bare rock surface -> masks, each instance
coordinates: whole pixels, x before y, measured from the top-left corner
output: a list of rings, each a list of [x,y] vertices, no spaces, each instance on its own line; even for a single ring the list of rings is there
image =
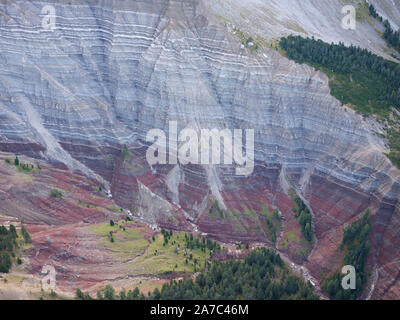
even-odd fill
[[[385,142],[375,134],[383,129],[373,120],[367,120],[331,97],[327,76],[307,66],[293,63],[265,45],[254,53],[243,47],[227,22],[248,33],[270,39],[293,33],[318,37],[324,40],[360,45],[386,57],[390,52],[369,23],[361,22],[356,32],[344,31],[340,26],[342,1],[308,1],[304,4],[282,1],[193,0],[81,1],[54,1],[56,12],[56,30],[43,30],[41,9],[50,2],[33,1],[2,1],[0,6],[0,150],[49,160],[87,175],[107,187],[116,202],[148,222],[170,228],[201,231],[223,241],[259,241],[271,244],[260,213],[264,205],[279,209],[287,223],[283,234],[300,230],[293,217],[291,200],[287,193],[288,186],[294,186],[308,202],[314,214],[313,226],[318,241],[313,248],[295,242],[282,249],[294,260],[305,264],[315,277],[339,267],[338,251],[343,227],[355,219],[368,207],[372,209],[374,226],[371,238],[372,247],[368,268],[376,268],[378,274],[372,298],[398,297],[400,268],[396,262],[400,255],[399,219],[400,173],[385,156],[387,149]],[[150,129],[158,128],[168,133],[169,121],[177,121],[179,128],[255,129],[255,170],[249,177],[236,176],[233,166],[171,165],[148,166],[145,156],[147,148],[146,135]],[[210,208],[216,198],[225,212],[220,216],[210,216]],[[392,15],[391,10],[400,8],[394,2],[384,1],[378,9]],[[34,216],[35,203],[26,219],[43,219]],[[129,149],[129,156],[123,154],[123,144]]]

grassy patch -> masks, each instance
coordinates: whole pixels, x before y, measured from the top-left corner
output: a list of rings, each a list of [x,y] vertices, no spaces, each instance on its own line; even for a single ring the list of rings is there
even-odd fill
[[[224,210],[219,207],[219,204],[218,200],[215,200],[213,204],[211,206],[209,210],[209,216],[213,218],[218,218],[223,219],[227,216],[226,215],[224,211]]]
[[[131,155],[126,145],[123,145],[121,152],[124,162],[126,160],[129,160]]]
[[[97,205],[88,203],[84,203],[80,200],[78,200],[77,203],[79,206],[87,208],[97,208]]]
[[[123,209],[116,206],[107,206],[106,209],[115,213],[118,213],[123,211]]]
[[[284,234],[280,243],[280,246],[284,249],[286,249],[288,245],[292,242],[294,242],[298,244],[300,244],[300,240],[298,236],[297,230],[294,229]]]
[[[102,224],[95,224],[90,226],[89,229],[90,227],[91,232],[97,236],[106,236],[112,231],[117,231],[118,229],[118,225],[110,226],[110,224],[108,223],[104,223]]]
[[[179,272],[192,273],[204,269],[206,261],[212,257],[212,251],[219,250],[219,246],[214,248],[215,244],[209,240],[203,242],[202,238],[195,239],[186,235],[186,237],[184,232],[168,234],[167,239],[163,234],[159,234],[153,237],[153,239],[146,240],[143,235],[133,222],[122,221],[112,226],[108,223],[98,224],[88,227],[91,232],[95,235],[104,238],[99,241],[99,245],[111,250],[113,256],[119,259],[126,260],[130,260],[125,266],[132,274],[147,274],[158,275],[167,274],[173,272]]]
[[[363,0],[360,4],[359,2],[356,12],[356,20],[359,22],[364,23],[369,22],[372,20],[369,13],[369,5],[366,0]]]
[[[98,243],[102,246],[109,249],[113,252],[114,256],[125,259],[129,259],[144,251],[148,247],[149,243],[135,226],[135,224],[131,222],[125,222],[117,223],[113,226],[108,223],[92,225],[88,229],[95,235],[104,238]]]
[[[34,170],[34,165],[28,164],[19,164],[17,167],[18,172],[23,173],[32,173]]]
[[[51,190],[49,195],[50,195],[51,198],[60,198],[62,197],[62,193],[57,189],[52,189],[54,190]]]
[[[157,234],[145,254],[137,258],[134,262],[134,268],[140,272],[154,274],[166,274],[172,272],[181,272],[192,273],[204,269],[206,261],[211,258],[211,250],[208,248],[187,247],[187,242],[185,239],[185,233],[182,232],[178,233],[173,233],[166,244],[163,234]]]
[[[13,160],[9,158],[4,159],[5,163],[10,165],[14,165],[20,173],[31,173],[35,171],[35,164],[23,163],[19,160],[18,156],[15,156],[15,159]],[[37,166],[37,170],[39,170],[41,169],[39,165]]]
[[[264,206],[261,213],[267,226],[267,231],[270,237],[271,241],[271,242],[275,244],[277,239],[277,235],[281,230],[281,218],[280,218],[278,210],[273,210],[275,211],[270,212],[266,206]]]

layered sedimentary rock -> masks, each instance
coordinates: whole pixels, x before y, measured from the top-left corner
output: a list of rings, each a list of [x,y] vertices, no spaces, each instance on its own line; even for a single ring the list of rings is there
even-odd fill
[[[399,268],[395,262],[400,255],[399,219],[400,173],[383,154],[388,151],[383,140],[376,135],[382,129],[372,120],[365,120],[331,96],[327,76],[305,65],[299,65],[284,58],[277,52],[263,47],[254,52],[242,47],[238,39],[203,1],[61,1],[53,3],[56,15],[56,28],[52,31],[43,27],[42,9],[48,2],[8,1],[0,5],[0,149],[56,161],[88,175],[110,189],[115,200],[122,206],[152,224],[186,230],[198,230],[224,241],[259,241],[270,243],[261,213],[263,206],[279,209],[286,220],[285,228],[294,224],[291,200],[287,193],[290,187],[295,187],[308,203],[313,211],[313,227],[318,241],[306,256],[297,253],[305,248],[295,243],[284,249],[295,261],[304,262],[315,276],[331,271],[339,265],[337,250],[340,243],[343,226],[357,218],[368,206],[372,209],[374,226],[371,238],[372,246],[368,264],[378,275],[373,297],[382,298],[397,296]],[[170,121],[177,121],[179,130],[188,127],[195,129],[255,129],[255,168],[251,175],[244,177],[236,175],[234,166],[169,164],[150,166],[146,159],[147,142],[146,135],[150,129],[161,129],[168,135]],[[216,199],[223,210],[221,215],[213,215],[210,209]],[[123,152],[125,144],[130,153]]]

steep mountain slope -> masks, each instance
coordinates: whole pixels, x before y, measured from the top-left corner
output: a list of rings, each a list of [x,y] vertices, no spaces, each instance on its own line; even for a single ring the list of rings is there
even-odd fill
[[[368,13],[368,3],[373,4],[384,18],[389,20],[397,31],[400,21],[399,4],[392,0],[370,0],[346,1],[342,0],[326,1],[311,0],[304,2],[289,0],[273,0],[269,1],[255,0],[244,1],[232,0],[219,0],[215,1],[206,0],[207,6],[211,7],[214,13],[223,20],[229,22],[238,29],[259,37],[269,43],[283,36],[293,34],[317,38],[329,43],[343,42],[346,46],[352,44],[369,50],[390,60],[394,51],[388,48],[383,39],[379,36],[379,32],[383,32],[383,28],[374,22]],[[342,27],[342,20],[345,16],[342,12],[342,8],[346,5],[353,5],[356,10],[357,21],[355,30],[347,30]]]
[[[373,298],[399,297],[399,267],[397,261],[400,255],[399,219],[400,173],[385,156],[385,141],[375,134],[383,130],[374,120],[366,119],[341,104],[329,94],[328,77],[310,67],[296,64],[269,48],[268,40],[294,32],[318,36],[327,41],[341,41],[361,45],[388,58],[391,52],[368,23],[360,23],[356,32],[341,30],[341,1],[310,1],[304,8],[287,1],[216,1],[201,0],[81,1],[55,2],[57,28],[53,32],[43,29],[41,10],[47,2],[3,1],[0,5],[0,146],[2,150],[56,161],[98,179],[103,186],[110,188],[117,203],[153,224],[185,230],[199,230],[224,241],[258,241],[271,244],[262,213],[263,207],[278,208],[284,218],[282,239],[293,239],[285,246],[278,240],[278,247],[294,260],[305,264],[317,278],[339,266],[337,249],[340,245],[343,226],[353,220],[369,206],[373,214],[372,248],[368,268],[376,270],[378,280],[374,285]],[[169,131],[169,121],[177,121],[179,128],[255,129],[255,170],[249,177],[236,176],[233,166],[171,165],[149,166],[146,160],[146,133],[153,127]],[[312,245],[299,241],[300,228],[293,216],[291,199],[288,192],[294,186],[313,211],[313,227],[316,239]],[[240,40],[227,22],[253,37],[262,36],[265,46],[253,51],[242,47]],[[223,210],[221,215],[214,216],[211,209],[216,199]],[[10,215],[24,216],[17,208]],[[122,145],[127,145],[130,154],[124,154]]]
[[[377,11],[384,19],[388,19],[393,27],[397,30],[400,28],[400,11],[399,6],[397,1],[393,0],[369,0],[368,3],[373,4]]]

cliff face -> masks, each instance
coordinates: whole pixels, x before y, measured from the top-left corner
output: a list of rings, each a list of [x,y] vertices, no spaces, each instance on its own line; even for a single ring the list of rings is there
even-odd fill
[[[317,240],[312,247],[295,241],[287,246],[280,246],[294,261],[304,262],[315,277],[339,267],[338,251],[344,225],[354,220],[368,207],[372,208],[374,229],[371,236],[372,248],[369,259],[369,267],[375,274],[373,298],[399,298],[399,267],[396,262],[400,255],[399,219],[400,173],[385,156],[385,143],[374,133],[382,131],[374,120],[365,120],[330,96],[327,76],[307,66],[295,64],[269,48],[260,48],[255,52],[242,47],[237,37],[216,14],[218,2],[213,6],[207,1],[103,1],[55,1],[57,27],[53,32],[43,29],[41,11],[45,3],[24,1],[3,1],[0,6],[0,147],[2,151],[18,152],[62,162],[72,170],[79,170],[109,186],[116,202],[152,223],[185,230],[199,230],[224,241],[249,240],[271,243],[261,213],[263,207],[278,208],[284,217],[282,239],[288,232],[300,232],[293,215],[288,189],[293,185],[313,210],[313,226]],[[146,135],[149,130],[159,128],[168,133],[169,121],[177,121],[179,128],[255,129],[255,170],[249,177],[236,176],[232,166],[173,165],[149,166],[145,157],[147,148]],[[210,209],[216,198],[225,210],[221,215],[215,214]],[[122,155],[123,144],[128,146],[130,155]]]

